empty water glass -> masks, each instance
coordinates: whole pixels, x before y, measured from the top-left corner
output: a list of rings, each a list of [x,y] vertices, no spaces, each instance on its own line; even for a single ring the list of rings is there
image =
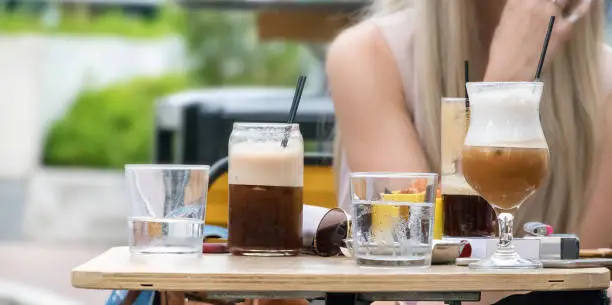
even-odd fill
[[[425,173],[352,173],[351,178],[352,212],[352,244],[354,255],[359,265],[398,266],[429,267],[431,263],[433,223],[438,175]]]
[[[167,253],[172,254],[192,254],[201,253],[204,234],[204,224],[209,175],[209,166],[201,165],[125,165],[125,175],[130,205],[130,211],[128,219],[130,251],[135,254]]]

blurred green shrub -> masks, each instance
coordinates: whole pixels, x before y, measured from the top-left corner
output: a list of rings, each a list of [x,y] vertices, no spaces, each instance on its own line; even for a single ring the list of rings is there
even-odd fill
[[[154,101],[160,97],[181,91],[189,87],[214,87],[232,85],[256,85],[293,86],[299,73],[300,47],[296,44],[278,42],[262,44],[258,42],[253,14],[215,11],[189,12],[179,14],[175,11],[169,11],[164,18],[173,30],[183,35],[192,64],[191,69],[182,75],[172,75],[156,79],[146,78],[115,85],[101,90],[87,90],[82,93],[63,119],[56,122],[48,133],[44,155],[44,164],[110,168],[120,168],[127,163],[147,163],[152,161],[152,141],[154,125]]]
[[[62,165],[113,168],[122,168],[125,163],[150,163],[151,159],[154,119],[154,103],[157,98],[168,94],[187,89],[189,85],[187,77],[180,75],[171,75],[158,78],[146,78],[136,79],[126,83],[117,84],[101,90],[86,90],[82,92],[64,118],[58,121],[51,127],[46,140],[44,154],[44,163],[50,165]]]
[[[49,9],[42,13],[38,10],[28,9],[28,7],[18,9],[10,12],[0,6],[0,34],[10,35],[28,33],[33,33],[51,35],[86,35],[90,36],[105,35],[113,35],[136,38],[143,38],[160,37],[178,33],[176,25],[184,15],[176,7],[166,6],[159,9],[159,14],[153,19],[148,19],[142,16],[129,15],[117,9],[107,11],[97,14],[89,14],[86,9],[66,11],[59,9]]]
[[[210,86],[218,86],[230,84],[269,85],[282,85],[293,86],[299,73],[300,46],[296,43],[276,42],[270,42],[262,43],[258,41],[255,14],[247,12],[238,12],[234,11],[226,12],[203,10],[203,11],[188,11],[179,26],[185,38],[189,52],[193,60],[192,76],[199,85]]]

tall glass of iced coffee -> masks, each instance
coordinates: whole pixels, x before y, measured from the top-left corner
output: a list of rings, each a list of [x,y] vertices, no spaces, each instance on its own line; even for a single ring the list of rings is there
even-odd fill
[[[298,254],[302,244],[302,216],[303,204],[302,200],[304,152],[303,140],[297,124],[251,123],[235,123],[229,142],[229,245],[231,253],[235,255],[268,256],[292,256]]]
[[[441,189],[444,213],[444,225],[443,234],[447,237],[489,237],[494,236],[496,223],[495,213],[490,205],[472,189],[465,179],[460,164],[460,159],[467,131],[466,98],[450,98],[446,97],[441,99]]]
[[[540,186],[547,174],[549,157],[548,146],[540,123],[539,106],[544,83],[536,82],[507,82],[505,83],[468,83],[467,87],[471,108],[470,124],[462,154],[462,169],[467,182],[485,199],[494,207],[498,218],[500,238],[497,251],[489,258],[476,263],[470,264],[470,268],[485,269],[512,269],[541,268],[541,263],[524,259],[518,255],[512,244],[513,230],[513,214],[526,199],[533,195]]]

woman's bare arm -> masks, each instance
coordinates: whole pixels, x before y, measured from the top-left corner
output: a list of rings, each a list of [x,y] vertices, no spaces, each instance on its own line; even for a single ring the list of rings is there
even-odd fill
[[[350,168],[354,171],[428,171],[428,166],[416,132],[406,107],[401,78],[397,64],[379,30],[373,24],[361,24],[343,33],[333,42],[328,53],[327,70],[338,124],[340,128],[343,148],[346,152]]]

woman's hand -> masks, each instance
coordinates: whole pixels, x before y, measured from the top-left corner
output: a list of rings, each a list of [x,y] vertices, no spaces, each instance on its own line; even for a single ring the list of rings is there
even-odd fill
[[[485,75],[485,81],[530,81],[534,79],[548,26],[551,16],[556,16],[555,24],[547,52],[545,65],[550,62],[563,43],[569,38],[573,23],[585,14],[590,6],[590,0],[581,0],[577,6],[567,7],[577,1],[563,0],[507,0],[498,25],[493,37],[489,53],[489,61]],[[573,12],[567,17],[563,17],[563,12],[569,9]]]

